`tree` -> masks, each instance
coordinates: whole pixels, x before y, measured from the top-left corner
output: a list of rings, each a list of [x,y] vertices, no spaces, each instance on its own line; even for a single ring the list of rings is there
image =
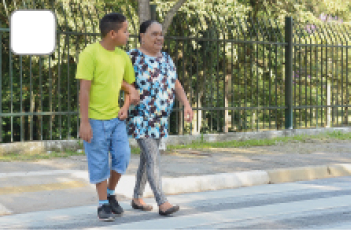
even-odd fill
[[[173,18],[178,10],[187,0],[178,0],[173,6],[167,13],[162,23],[163,29],[163,33],[166,34],[170,25],[171,25]],[[139,19],[140,23],[141,23],[147,20],[151,19],[151,14],[149,4],[150,6],[150,0],[138,0],[138,11]]]

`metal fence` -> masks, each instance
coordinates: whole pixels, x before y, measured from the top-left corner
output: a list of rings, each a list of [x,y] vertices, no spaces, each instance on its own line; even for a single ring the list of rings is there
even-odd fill
[[[289,17],[282,27],[276,20],[227,17],[223,19],[214,16],[186,15],[180,12],[174,19],[165,40],[164,50],[171,55],[177,67],[178,75],[193,106],[194,120],[192,124],[184,123],[182,107],[177,102],[170,118],[170,134],[241,132],[241,131],[274,130],[288,128],[309,128],[348,125],[350,101],[348,76],[351,68],[350,57],[350,27],[336,23],[330,24],[293,23]],[[89,44],[97,41],[100,37],[98,30],[99,19],[107,12],[122,12],[127,16],[130,23],[131,38],[126,50],[137,47],[138,22],[135,18],[136,11],[128,5],[94,5],[86,3],[56,3],[44,1],[27,5],[4,4],[8,13],[19,8],[49,8],[56,13],[58,26],[56,51],[50,56],[16,56],[10,51],[8,20],[3,18],[0,27],[0,142],[9,142],[35,140],[49,140],[77,138],[79,125],[78,82],[74,79],[79,52]],[[159,8],[158,16],[161,21],[164,14]]]

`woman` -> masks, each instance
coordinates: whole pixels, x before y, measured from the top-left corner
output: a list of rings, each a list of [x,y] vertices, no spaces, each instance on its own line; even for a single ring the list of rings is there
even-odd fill
[[[133,63],[136,76],[135,86],[140,94],[140,104],[131,109],[128,118],[128,133],[136,139],[141,149],[140,158],[140,163],[137,174],[132,203],[133,208],[145,211],[150,211],[152,206],[146,205],[142,198],[146,183],[148,181],[153,192],[159,208],[159,215],[169,215],[179,210],[179,206],[173,206],[167,200],[162,190],[162,185],[159,164],[159,147],[160,139],[168,136],[168,116],[170,115],[175,96],[183,103],[186,121],[191,122],[193,115],[191,107],[187,99],[182,86],[177,77],[175,66],[170,56],[166,53],[161,51],[164,41],[161,24],[156,21],[150,20],[141,24],[139,38],[141,45],[139,49],[130,50],[129,53]]]

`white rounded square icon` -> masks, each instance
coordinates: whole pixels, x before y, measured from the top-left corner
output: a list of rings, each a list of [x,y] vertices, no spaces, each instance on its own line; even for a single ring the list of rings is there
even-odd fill
[[[10,25],[10,38],[11,48],[12,52],[18,55],[46,55],[51,54],[55,50],[56,40],[56,19],[55,15],[52,11],[48,10],[16,10],[11,14]]]

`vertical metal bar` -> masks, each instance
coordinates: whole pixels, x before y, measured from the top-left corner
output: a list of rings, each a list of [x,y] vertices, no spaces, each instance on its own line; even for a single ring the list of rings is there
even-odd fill
[[[271,95],[272,89],[271,75],[272,69],[272,47],[273,49],[271,42],[272,41],[271,34],[272,33],[268,32],[267,31],[269,42],[270,42],[269,47],[269,52],[268,57],[269,61],[268,65],[269,73],[269,79],[268,77],[269,85],[269,95],[268,106],[271,107],[272,93]],[[271,109],[269,109],[269,115],[268,113],[269,119],[269,129],[271,129]],[[268,27],[265,21],[264,19],[264,26],[266,30],[266,32]]]
[[[24,112],[23,109],[23,75],[22,56],[21,54],[19,58],[20,76],[20,111],[21,113]],[[24,115],[20,116],[20,139],[22,143],[24,140],[24,130],[23,123]],[[1,49],[0,51],[0,56],[1,54]],[[0,65],[1,67],[1,62]],[[0,71],[1,73],[1,68]],[[1,38],[0,40],[1,42]]]
[[[223,115],[223,119],[222,130],[224,133],[228,132],[228,118],[229,112],[227,106],[228,108],[228,102],[226,106],[226,96],[227,98],[226,92],[226,81],[227,75],[226,66],[226,51],[225,46],[226,48],[226,43],[225,38],[226,40],[225,33],[223,26],[220,27],[222,27],[223,35],[223,104],[224,106],[222,107],[225,107],[222,113]],[[226,19],[224,16],[224,21],[226,24]],[[228,78],[228,82],[227,84],[229,84],[229,80]]]
[[[350,104],[349,99],[350,98],[349,93],[349,85],[348,70],[348,65],[346,65],[346,85],[347,93],[346,91],[347,104]],[[349,55],[348,51],[350,47],[348,44],[348,40],[346,40],[346,63],[349,63],[348,57]],[[349,108],[348,110],[347,119],[347,125],[349,125],[348,119],[349,115],[348,116],[349,112]],[[1,109],[0,111],[1,113]]]
[[[315,46],[315,61],[317,64],[315,70],[316,71],[315,75],[316,79],[319,79],[318,72],[319,69],[318,62],[319,59],[318,58],[319,47],[317,46]],[[317,101],[316,105],[318,106],[319,105],[318,100],[319,102],[318,97],[318,81],[316,81],[316,86],[315,84],[316,90],[316,103]],[[319,116],[318,118],[319,112],[318,114],[319,110],[317,106],[315,109],[316,113],[316,128],[318,128],[318,122]]]
[[[49,55],[49,97],[50,113],[50,140],[52,140],[52,136],[53,122],[53,117],[52,113],[53,111],[52,106],[53,108],[52,95],[53,95],[52,90],[53,92],[52,87],[52,72],[51,59],[51,55]]]
[[[219,33],[217,29],[216,30],[216,45],[217,53],[216,51],[217,62],[216,60],[217,67],[217,71],[216,75],[217,81],[217,89],[216,102],[216,106],[219,107],[220,107],[219,103],[220,101],[219,84],[220,77],[219,72],[219,67],[220,59],[219,61],[220,55],[220,51],[219,53],[220,46],[220,42]],[[217,110],[217,132],[221,131],[220,130],[220,128],[219,121],[220,123],[219,114],[220,110]]]
[[[252,83],[250,88],[250,92],[251,108],[254,104],[254,101],[257,100],[257,107],[258,105],[258,98],[260,97],[254,97],[254,79],[253,66],[254,66],[253,62],[254,58],[253,57],[253,53],[254,45],[252,44],[250,44],[250,54],[249,58],[250,66],[249,72],[250,76],[250,79]],[[250,127],[252,131],[254,130],[254,126],[255,120],[254,122],[255,117],[254,115],[256,111],[257,115],[258,115],[257,111],[253,110],[250,110],[251,117],[250,120]],[[252,41],[253,41],[253,34],[251,29],[249,32],[249,40]],[[252,21],[252,27],[254,27],[254,23]]]
[[[67,135],[68,139],[70,139],[71,125],[70,114],[71,110],[70,105],[70,80],[70,65],[69,61],[70,57],[69,46],[70,48],[69,41],[69,34],[66,34],[67,44],[67,92],[67,111],[70,113],[67,115],[68,119],[68,131]]]
[[[263,100],[262,101],[263,106],[262,115],[263,113],[262,120],[262,128],[265,129],[266,117],[266,108],[265,110],[266,104],[266,89],[264,75],[265,60],[266,56],[265,54],[266,46],[265,44],[262,44],[262,53],[263,65],[262,82],[262,96]],[[263,42],[265,34],[261,29],[260,22],[258,18],[257,19],[258,30],[257,33],[260,32],[261,34],[262,40]]]
[[[299,82],[298,83],[298,84],[295,84],[295,88],[298,85],[298,89],[299,93],[298,98],[298,106],[301,106],[302,104],[301,100],[302,92],[302,88],[301,84],[302,74],[303,76],[301,65],[302,67],[301,61],[302,57],[302,49],[303,47],[301,46],[302,42],[301,39],[301,35],[299,35],[299,52],[298,56],[299,62],[298,69],[299,75],[298,79],[299,80],[295,79],[295,83]],[[299,109],[298,112],[298,119],[299,119],[297,128],[301,128],[302,116],[301,109]]]
[[[344,115],[344,82],[344,65],[343,67],[344,59],[344,41],[343,39],[339,39],[341,40],[341,68],[340,66],[341,70],[341,106],[342,104],[341,111],[341,121],[343,125],[345,124]],[[339,29],[339,34],[340,36],[341,32]],[[348,117],[346,117],[346,122],[348,119]],[[341,37],[344,38],[344,37],[345,36]]]
[[[275,77],[275,106],[279,106],[283,104],[281,103],[279,103],[278,100],[278,63],[279,49],[282,52],[283,49],[282,48],[278,49],[278,45],[276,43],[275,54]],[[278,115],[280,115],[280,110],[279,112],[277,108],[276,111],[276,115],[275,113],[276,119],[275,118],[276,124],[276,129],[278,129],[282,126],[277,126],[279,125],[277,124],[281,122],[280,121],[278,122]],[[281,94],[281,90],[279,93]],[[283,98],[282,96],[279,98]],[[279,88],[281,87],[280,85]],[[278,39],[277,41],[279,41]],[[281,101],[280,99],[279,101]],[[280,119],[280,116],[279,117]]]
[[[292,37],[293,39],[293,21],[292,17],[286,17],[285,20],[285,40],[286,44],[285,53],[285,71],[286,69],[285,76],[285,103],[286,107],[285,116],[285,128],[288,129],[293,129],[293,125],[292,120],[293,109],[292,86],[292,68],[293,42]]]
[[[2,77],[3,79],[2,72],[2,47],[4,46],[0,45],[0,114],[2,114]],[[3,136],[2,131],[2,118],[0,115],[0,140],[1,144],[3,141],[2,134]],[[0,44],[2,44],[2,33],[4,33],[0,30],[0,40]],[[2,24],[0,21],[0,29],[1,29],[2,28]]]
[[[10,48],[9,49],[9,60],[10,76],[10,104],[11,102],[10,106],[11,118],[10,117],[11,123],[11,142],[15,141],[13,139],[13,74],[12,57],[12,53]],[[10,46],[10,42],[9,45]]]
[[[304,65],[305,69],[304,74],[305,72],[305,92],[304,105],[306,106],[308,105],[307,100],[307,81],[308,75],[307,71],[308,61],[308,56],[307,43],[307,39],[304,35],[304,41],[305,47],[304,45],[305,57],[305,61]],[[307,108],[304,109],[305,121],[305,128],[309,127],[308,126],[307,113]]]
[[[30,64],[30,75],[29,73],[30,79],[30,113],[33,113],[34,111],[32,100],[33,100],[33,86],[32,79],[33,81],[32,66],[32,57],[31,55],[29,60]],[[33,122],[34,116],[32,114],[29,116],[30,120],[30,139],[32,142],[33,138]]]
[[[258,94],[257,101],[257,106],[259,109],[260,105],[260,89],[259,72],[258,63],[256,63],[256,80],[257,96]],[[257,31],[255,31],[256,37],[256,59],[258,62],[259,58],[259,35]],[[258,108],[256,111],[257,116],[256,117],[256,126],[257,132],[259,129],[259,115],[260,111]],[[254,23],[251,17],[251,22],[253,27],[254,27]],[[247,106],[245,103],[245,107]],[[253,66],[249,67],[252,68],[252,67]]]
[[[182,68],[183,72],[182,70],[182,80],[184,87],[185,85],[186,80],[185,73],[186,63],[186,59],[187,55],[184,55],[185,53],[186,48],[185,47],[187,40],[183,40],[182,51],[183,55]],[[182,106],[182,115],[183,119],[181,119],[182,121],[182,136],[184,133],[185,124],[184,113],[184,106]],[[181,25],[181,22],[180,23]]]
[[[298,58],[299,48],[297,42],[298,44],[298,37],[294,36],[296,34],[297,35],[299,36],[300,32],[297,32],[298,28],[298,26],[296,23],[293,29],[295,28],[295,32],[294,30],[292,31],[296,33],[293,35],[295,45],[293,48],[293,56],[294,54],[293,61],[293,80],[296,81],[296,78],[297,78],[298,74],[296,73],[300,72],[297,70],[298,66],[297,61],[298,63]],[[296,99],[298,98],[297,87],[296,82],[295,83],[293,86],[293,102],[295,107],[297,107],[298,100]],[[293,112],[293,124],[297,124],[297,114],[296,110],[294,111]]]
[[[232,96],[231,105],[232,109],[235,105],[235,96],[234,85],[235,87],[234,80],[234,43],[235,42],[231,41],[231,69],[230,67],[231,75],[230,73],[231,81],[231,90],[232,90],[231,94]],[[231,110],[231,126],[233,131],[237,131],[234,128],[234,124],[235,110]],[[233,18],[233,23],[237,30],[237,26],[235,24],[235,22]],[[237,50],[236,48],[237,52],[236,56],[237,55],[239,61],[238,50],[238,48]],[[234,35],[233,36],[232,34],[231,39],[234,40]],[[231,29],[232,33],[234,33],[234,29]]]
[[[77,133],[76,138],[79,139],[79,132],[80,120],[79,111],[80,113],[79,104],[79,96],[80,86],[79,81],[76,81],[76,98],[77,104],[76,102],[77,110],[77,128],[76,126]],[[87,29],[86,27],[84,15],[81,7],[79,3],[78,2],[78,7],[80,11],[82,20],[83,21],[83,25],[85,33],[84,37],[85,47],[87,46],[87,38],[86,33],[87,35]],[[79,49],[78,44],[79,44],[78,41],[79,36],[77,36],[77,41],[76,56],[76,60],[80,59],[79,58],[78,47]],[[76,30],[77,32],[77,29]]]
[[[156,20],[157,13],[156,12],[157,5],[155,4],[150,4],[150,10],[151,18],[152,20]]]
[[[311,106],[310,109],[310,127],[314,126],[313,125],[313,118],[312,114],[313,110],[312,105],[313,107],[312,95],[312,91],[313,87],[312,83],[315,76],[313,75],[312,64],[312,59],[313,61],[312,56],[313,51],[312,40],[312,36],[310,36],[310,69],[309,73],[310,79],[309,77],[310,81],[309,83],[310,87],[310,95],[309,97],[310,101],[309,105]]]
[[[199,129],[200,125],[199,120],[199,111],[200,113],[199,106],[199,99],[200,101],[199,92],[199,61],[197,60],[201,60],[199,58],[199,42],[198,37],[199,39],[199,33],[196,33],[196,39],[195,37],[196,45],[196,82],[195,86],[196,90],[195,93],[196,91],[196,131],[198,134],[201,130]],[[197,23],[200,23],[199,16],[200,15],[196,14]]]
[[[278,44],[275,44],[275,106],[278,106]],[[278,109],[275,109],[275,121],[276,127],[274,128],[278,129]],[[276,37],[276,41],[278,42],[279,41],[278,37]],[[271,21],[269,20],[271,27],[272,27]]]
[[[208,107],[212,108],[213,106],[213,101],[214,97],[213,92],[213,70],[213,57],[214,56],[210,55],[210,62],[209,60],[210,66],[210,73],[209,71],[210,79],[210,85],[211,89],[210,94],[210,99],[209,101],[210,105],[206,107]],[[210,113],[210,131],[213,131],[213,111],[211,108]],[[212,17],[211,19],[209,28],[212,28],[208,31],[213,31],[212,24]],[[210,52],[212,47],[211,44],[212,42],[208,42],[210,47]],[[209,38],[212,38],[212,34],[210,32],[209,34]]]
[[[237,86],[238,98],[237,96],[238,102],[238,107],[242,107],[242,102],[241,83],[241,78],[240,78],[242,74],[241,73],[240,65],[238,65],[238,73],[237,82]],[[239,57],[242,55],[244,56],[243,64],[245,70],[245,57],[246,43],[241,43],[242,47],[241,51],[242,51],[240,55],[240,48],[238,48],[238,57]],[[242,110],[240,110],[238,111],[239,123],[239,130],[242,130]],[[246,36],[241,24],[240,18],[237,18],[238,24],[241,32],[244,38],[244,40],[246,40]],[[239,39],[239,32],[238,34],[238,41]],[[239,62],[240,62],[240,58],[239,58]],[[245,79],[245,74],[244,77]]]
[[[246,44],[243,46],[245,47],[244,54],[244,108],[244,129],[247,130],[247,115],[246,111],[247,105],[247,57],[246,53],[247,49],[246,48]],[[250,30],[250,34],[251,32],[251,31],[246,19],[244,17],[244,21],[247,29]],[[252,24],[253,26],[252,17],[251,19]],[[244,39],[246,40],[245,37]]]
[[[180,110],[177,112],[176,113],[176,132],[179,136],[180,133],[179,132],[179,112]],[[174,65],[178,66],[177,65],[178,61],[178,55],[174,56],[176,57],[175,60]],[[178,48],[179,44],[177,40],[175,40],[176,43],[175,50],[178,51]],[[180,109],[180,103],[178,102],[175,104],[177,105],[177,109]]]
[[[345,63],[348,63],[348,50],[350,47],[348,45],[348,38],[347,40],[344,36],[346,33],[345,28],[344,26],[340,26],[340,29],[343,31],[339,32],[343,35],[345,41],[345,45],[347,46],[343,46],[346,50],[346,61]],[[348,106],[349,104],[349,92],[348,71],[348,67],[350,66],[346,65],[346,88],[346,102]],[[348,125],[349,115],[349,107],[346,107],[345,110],[347,110],[346,119],[346,125]],[[342,63],[344,63],[344,62],[342,59]],[[343,65],[342,68],[343,70]]]
[[[40,55],[39,60],[39,77],[40,93],[40,108],[42,112],[44,112],[43,101],[43,95],[42,78],[42,58]],[[41,140],[43,140],[43,117],[41,114],[40,118],[41,122]]]
[[[320,95],[320,104],[322,107],[323,103],[323,56],[323,49],[324,45],[321,45],[320,48],[321,55],[320,61],[321,59],[320,76],[320,86],[321,90]],[[320,118],[321,120],[320,125],[323,126],[323,109],[325,109],[321,107],[320,112]],[[323,44],[323,40],[324,36],[322,37],[319,33],[321,44]],[[318,117],[318,108],[317,110],[317,119]]]

